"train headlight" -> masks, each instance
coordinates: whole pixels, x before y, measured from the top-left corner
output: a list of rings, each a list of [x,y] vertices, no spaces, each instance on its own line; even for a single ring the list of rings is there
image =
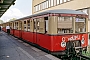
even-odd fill
[[[81,43],[84,44],[85,42],[83,35],[82,38]]]
[[[66,47],[66,42],[61,42],[61,47]]]

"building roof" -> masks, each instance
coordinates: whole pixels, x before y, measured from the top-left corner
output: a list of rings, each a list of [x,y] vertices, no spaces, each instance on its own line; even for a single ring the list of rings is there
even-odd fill
[[[0,17],[5,13],[8,8],[9,10],[9,7],[13,4],[14,5],[15,0],[0,0]]]

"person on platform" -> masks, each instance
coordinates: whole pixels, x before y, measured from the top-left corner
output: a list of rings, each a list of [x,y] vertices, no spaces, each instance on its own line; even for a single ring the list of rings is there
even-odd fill
[[[1,30],[1,25],[0,27],[0,32]]]
[[[3,28],[1,25],[1,30],[2,32],[2,28]]]
[[[7,24],[6,29],[9,36],[10,33],[10,26],[8,25]]]

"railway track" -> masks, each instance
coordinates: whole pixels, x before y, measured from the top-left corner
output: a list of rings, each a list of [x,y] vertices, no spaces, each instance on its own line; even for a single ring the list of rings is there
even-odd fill
[[[90,60],[90,57],[84,56],[85,55],[81,55],[79,56],[78,56],[80,60]]]
[[[90,60],[90,57],[85,56],[83,55],[80,55],[76,56],[64,58],[61,60]]]

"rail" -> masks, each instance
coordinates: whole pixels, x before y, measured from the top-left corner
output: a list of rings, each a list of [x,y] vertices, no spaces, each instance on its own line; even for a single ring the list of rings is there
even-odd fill
[[[90,60],[90,57],[84,56],[85,55],[81,55],[77,57],[81,60]]]

